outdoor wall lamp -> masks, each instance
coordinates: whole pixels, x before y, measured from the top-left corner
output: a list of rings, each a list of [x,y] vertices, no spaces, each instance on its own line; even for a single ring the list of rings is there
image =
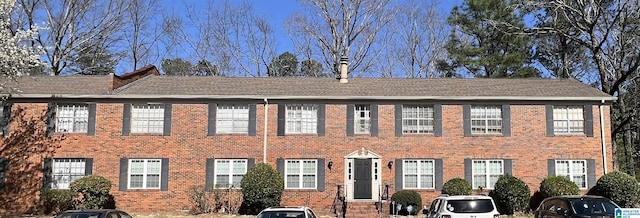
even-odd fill
[[[387,167],[390,169],[391,169],[393,165],[393,161],[391,160],[387,163]]]
[[[331,171],[333,165],[333,161],[330,159],[328,162],[327,166],[330,171]]]

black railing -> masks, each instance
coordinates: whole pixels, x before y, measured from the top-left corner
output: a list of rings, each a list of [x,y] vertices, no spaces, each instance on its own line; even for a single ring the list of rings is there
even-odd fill
[[[337,191],[332,206],[332,212],[338,217],[346,218],[346,215],[347,203],[344,195],[340,194],[342,193],[341,191],[342,185],[337,185]]]

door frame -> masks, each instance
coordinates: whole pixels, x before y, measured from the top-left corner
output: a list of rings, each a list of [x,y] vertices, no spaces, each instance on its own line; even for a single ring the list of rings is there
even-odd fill
[[[382,170],[381,161],[382,157],[379,155],[363,147],[345,156],[344,157],[345,166],[344,169],[344,179],[346,200],[349,202],[358,201],[378,201],[381,192]],[[354,199],[354,185],[355,159],[371,159],[371,199]]]

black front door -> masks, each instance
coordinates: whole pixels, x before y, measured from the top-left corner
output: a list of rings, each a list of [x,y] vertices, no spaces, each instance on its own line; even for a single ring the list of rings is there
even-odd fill
[[[372,194],[371,166],[372,161],[371,159],[354,159],[355,164],[354,185],[354,199],[372,199]]]

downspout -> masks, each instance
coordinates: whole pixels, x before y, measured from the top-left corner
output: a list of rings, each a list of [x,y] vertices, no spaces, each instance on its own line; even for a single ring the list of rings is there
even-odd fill
[[[600,124],[601,130],[600,128],[601,134],[602,153],[603,165],[604,171],[603,169],[604,174],[607,174],[607,165],[606,150],[605,131],[604,123],[603,108],[605,101],[606,100],[601,100],[601,104],[599,106]]]
[[[262,162],[265,163],[267,163],[267,139],[268,115],[268,99],[266,98],[264,98],[264,109],[265,107],[264,114],[264,127],[263,146],[263,158]]]

